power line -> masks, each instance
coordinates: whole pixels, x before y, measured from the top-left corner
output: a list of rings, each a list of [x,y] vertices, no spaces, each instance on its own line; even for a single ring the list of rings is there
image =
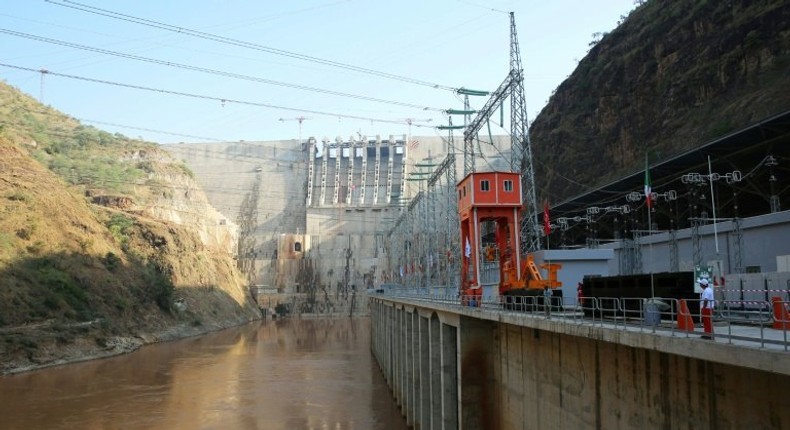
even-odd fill
[[[177,33],[181,35],[185,35],[269,53],[325,65],[375,76],[428,87],[452,91],[456,91],[456,88],[394,74],[328,60],[248,42],[186,28],[133,16],[91,6],[67,0],[61,2],[50,0],[44,1],[56,5],[111,18]]]
[[[76,118],[68,117],[80,123],[90,123],[117,127],[149,132],[180,137],[185,137],[223,143],[232,143],[233,141],[207,137],[153,129],[94,120],[82,118]],[[17,110],[21,110],[25,112],[53,116],[64,116],[57,112],[50,112],[25,108],[18,108]],[[31,131],[26,129],[32,125],[28,123],[5,121],[0,120],[0,124],[6,124],[20,127],[22,130],[29,133]],[[42,133],[48,135],[65,138],[76,138],[76,135],[71,135],[60,133],[36,131],[36,133]]]
[[[185,134],[178,133],[146,128],[126,125],[119,124],[115,123],[105,122],[81,118],[74,118],[81,122],[85,122],[95,124],[111,126],[135,130],[155,133],[164,135],[168,135],[180,137],[184,137],[205,140],[217,142],[228,142],[228,140],[225,140],[207,137]]]
[[[116,82],[81,76],[59,73],[47,70],[48,75],[96,83],[165,94],[208,100],[218,101],[222,103],[233,103],[237,104],[283,110],[327,116],[337,118],[354,119],[375,122],[397,124],[404,124],[403,121],[391,120],[328,112],[288,107],[257,102],[245,101],[183,92]],[[8,64],[4,63],[0,63],[0,67],[4,67],[9,68],[37,73],[41,73],[41,69],[36,69]],[[411,125],[418,127],[433,128],[433,127],[416,124]]]
[[[77,49],[108,55],[166,66],[231,78],[302,90],[343,97],[389,104],[405,107],[441,112],[443,109],[427,107],[410,103],[387,100],[355,94],[346,93],[320,88],[284,82],[246,75],[195,66],[139,56],[132,54],[108,50],[74,43],[61,40],[48,38],[31,34],[0,28],[0,32],[10,35],[31,40]],[[44,70],[40,70],[43,79]]]

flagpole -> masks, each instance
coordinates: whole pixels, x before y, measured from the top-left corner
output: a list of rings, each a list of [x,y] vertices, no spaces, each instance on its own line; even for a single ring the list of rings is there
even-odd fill
[[[717,257],[718,259],[719,250],[719,246],[717,233],[716,212],[716,208],[714,194],[713,182],[712,177],[711,160],[709,154],[708,156],[709,178],[711,198],[712,209],[713,219],[714,235],[715,241],[715,246]]]
[[[716,257],[716,263],[718,271],[718,276],[721,277],[722,275],[722,271],[721,264],[719,256],[719,246],[717,230],[717,223],[716,208],[714,192],[712,174],[711,159],[709,154],[708,156],[709,178],[711,198],[713,221],[714,234]]]
[[[549,207],[548,200],[544,200],[544,209],[543,213],[544,229],[544,233],[546,236],[546,246],[545,261],[549,264],[551,264],[550,255],[550,234],[551,230],[550,221]]]
[[[646,152],[645,159],[645,195],[648,214],[648,239],[650,239],[649,247],[650,251],[650,276],[651,298],[655,298],[655,292],[653,270],[652,264],[653,260],[653,245],[651,237],[652,235],[652,221],[651,217],[652,207],[652,186],[649,171],[648,155]]]
[[[650,270],[651,292],[651,298],[655,298],[654,280],[652,263],[653,261],[653,242],[650,236],[652,236],[652,226],[651,215],[652,209],[648,207],[648,237],[650,241],[649,245],[650,253]]]

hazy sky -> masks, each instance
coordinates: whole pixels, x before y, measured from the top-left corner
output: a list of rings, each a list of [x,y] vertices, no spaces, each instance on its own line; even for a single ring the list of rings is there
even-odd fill
[[[552,91],[569,75],[587,51],[595,33],[612,31],[620,18],[634,8],[634,0],[486,0],[474,1],[426,0],[376,1],[352,0],[258,1],[156,0],[123,1],[111,0],[2,0],[0,10],[0,78],[50,106],[104,130],[164,143],[218,140],[260,140],[295,139],[299,134],[298,117],[304,117],[301,136],[330,137],[407,135],[406,119],[413,119],[412,134],[431,136],[447,133],[425,127],[448,123],[443,109],[463,107],[463,101],[447,87],[494,91],[509,71],[509,16],[502,11],[514,11],[525,78],[525,90],[530,122],[545,105]],[[83,78],[147,88],[153,91],[87,81]],[[482,107],[488,97],[471,97],[472,108]],[[491,125],[493,134],[507,133],[496,123]],[[189,136],[167,135],[137,127]],[[92,11],[123,18],[117,20]],[[34,70],[13,69],[7,65]]]

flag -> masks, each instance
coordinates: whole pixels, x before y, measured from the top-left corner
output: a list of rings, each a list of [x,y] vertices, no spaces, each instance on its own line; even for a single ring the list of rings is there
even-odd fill
[[[550,219],[549,206],[547,201],[544,201],[543,217],[543,221],[544,227],[543,225],[545,235],[547,236],[550,234],[551,230]]]
[[[652,204],[652,193],[651,180],[648,165],[648,156],[646,153],[645,160],[645,177],[644,190],[646,201],[647,208],[651,210]]]
[[[471,256],[471,247],[468,236],[466,239],[464,255],[468,258]]]

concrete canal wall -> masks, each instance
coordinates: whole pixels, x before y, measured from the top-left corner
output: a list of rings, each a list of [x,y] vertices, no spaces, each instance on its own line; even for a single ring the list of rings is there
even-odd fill
[[[378,296],[370,301],[373,330],[372,350],[408,423],[419,429],[790,429],[790,354],[782,350],[739,346],[687,337],[662,336],[647,332],[633,332],[589,325],[564,323],[557,319],[534,318],[512,313],[482,312],[478,309],[455,307]]]

